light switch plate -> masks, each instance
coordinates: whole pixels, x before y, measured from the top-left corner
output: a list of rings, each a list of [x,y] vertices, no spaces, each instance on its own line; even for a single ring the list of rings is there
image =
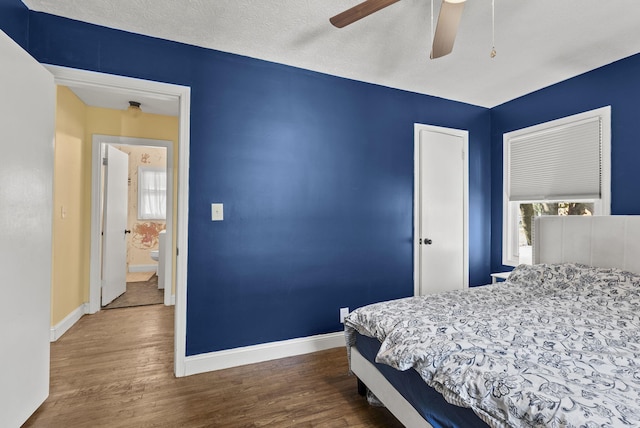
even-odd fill
[[[223,204],[221,203],[212,203],[211,205],[211,209],[212,221],[222,221],[224,216],[223,213]]]

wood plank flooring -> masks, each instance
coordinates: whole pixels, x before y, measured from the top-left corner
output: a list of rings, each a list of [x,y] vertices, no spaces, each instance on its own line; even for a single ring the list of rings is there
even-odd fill
[[[403,426],[385,409],[370,406],[357,393],[355,377],[349,376],[345,351],[341,348],[181,378],[173,377],[173,308],[160,305],[111,310],[85,316],[60,339],[51,344],[51,379],[50,396],[35,414],[25,423],[24,427],[313,427],[372,427],[399,428]]]
[[[158,289],[158,277],[154,275],[145,281],[127,282],[125,293],[115,299],[109,304],[101,308],[104,309],[116,309],[128,307],[159,304],[164,304],[164,289]]]

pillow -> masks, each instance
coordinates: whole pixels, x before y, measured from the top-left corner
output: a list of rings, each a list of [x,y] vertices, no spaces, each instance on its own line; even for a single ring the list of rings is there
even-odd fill
[[[531,265],[521,264],[513,270],[505,282],[506,284],[515,285],[524,285],[537,286],[542,284],[546,265]]]
[[[585,265],[573,263],[563,263],[559,264],[546,265],[543,281],[546,286],[557,288],[566,288],[573,284],[579,283],[586,278],[593,278],[596,273],[596,268]]]
[[[545,270],[543,282],[545,286],[557,288],[566,288],[570,286],[578,286],[582,288],[620,286],[624,285],[636,288],[640,286],[640,275],[615,268],[592,267],[585,265],[573,263],[548,265]]]
[[[524,286],[539,286],[544,288],[563,289],[570,287],[576,287],[585,288],[596,287],[623,286],[640,290],[640,275],[614,268],[593,267],[576,263],[562,263],[558,264],[519,265],[512,271],[505,283],[506,284]]]

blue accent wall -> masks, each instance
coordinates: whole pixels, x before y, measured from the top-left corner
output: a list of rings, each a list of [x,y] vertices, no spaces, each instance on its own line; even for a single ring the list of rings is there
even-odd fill
[[[491,110],[492,126],[492,271],[499,271],[504,269],[501,263],[502,237],[502,135],[507,132],[590,110],[611,105],[611,131],[612,135],[611,148],[611,185],[612,189],[611,213],[615,215],[640,215],[640,181],[638,175],[640,160],[640,146],[638,134],[640,89],[640,54],[638,54],[500,105]]]
[[[26,50],[28,49],[28,45],[29,11],[25,5],[19,0],[0,0],[0,29],[3,31]]]
[[[187,331],[187,355],[342,330],[338,314],[340,307],[358,307],[372,302],[408,296],[413,294],[413,123],[421,123],[468,130],[470,137],[470,284],[477,285],[489,282],[490,242],[490,111],[484,108],[355,81],[258,60],[119,31],[32,11],[30,15],[30,52],[41,62],[190,86],[192,90]],[[211,222],[211,202],[224,202],[224,222]]]

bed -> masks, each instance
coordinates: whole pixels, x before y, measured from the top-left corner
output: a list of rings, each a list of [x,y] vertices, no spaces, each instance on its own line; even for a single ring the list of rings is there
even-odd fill
[[[640,216],[610,216],[606,217],[540,217],[534,223],[534,266],[517,266],[506,282],[465,290],[377,303],[356,309],[345,320],[345,333],[351,370],[358,378],[361,392],[368,388],[406,427],[437,427],[622,426],[640,426]]]

